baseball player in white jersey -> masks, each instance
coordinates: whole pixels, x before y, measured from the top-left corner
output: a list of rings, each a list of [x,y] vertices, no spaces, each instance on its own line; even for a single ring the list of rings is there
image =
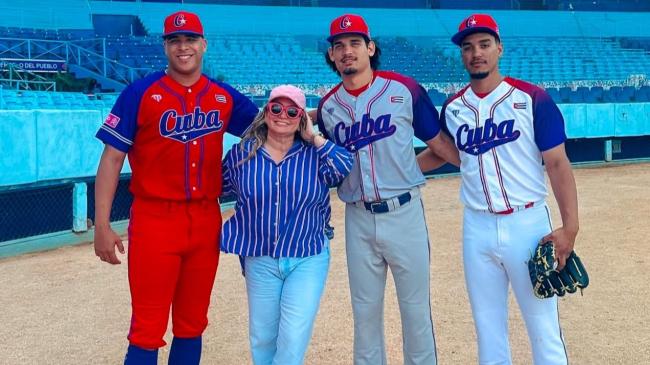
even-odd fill
[[[567,364],[568,358],[559,323],[557,297],[539,299],[534,296],[526,262],[542,237],[551,239],[556,247],[559,268],[563,267],[566,259],[573,248],[578,229],[578,211],[576,185],[564,145],[566,138],[563,118],[558,108],[545,91],[526,82],[503,76],[499,73],[498,63],[503,51],[497,24],[490,15],[476,14],[465,19],[451,40],[460,47],[463,62],[470,76],[470,84],[444,103],[441,114],[441,125],[453,138],[461,156],[461,199],[464,204],[463,243],[463,258],[466,284],[477,332],[480,364],[511,364],[511,357],[508,338],[508,286],[510,282],[524,319],[532,348],[534,364]],[[561,214],[563,226],[552,231],[549,210],[545,202],[547,193],[542,160],[545,164]],[[427,150],[417,158],[422,168],[427,171]]]
[[[426,182],[416,161],[412,140],[414,136],[424,141],[438,156],[458,164],[458,153],[447,136],[440,132],[438,114],[423,88],[413,79],[391,72],[376,71],[380,52],[375,42],[371,40],[366,22],[358,15],[347,14],[336,19],[331,23],[327,62],[342,78],[342,83],[333,88],[321,101],[317,114],[318,128],[332,140],[355,154],[355,164],[351,173],[338,188],[339,197],[346,203],[346,251],[354,320],[354,364],[381,365],[386,363],[385,344],[383,332],[383,305],[387,268],[390,267],[395,282],[402,321],[404,358],[404,364],[435,364],[437,360],[430,304],[430,270],[428,236],[419,187]]]

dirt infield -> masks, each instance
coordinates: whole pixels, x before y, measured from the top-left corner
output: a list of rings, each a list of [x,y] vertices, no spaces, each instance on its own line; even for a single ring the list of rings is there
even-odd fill
[[[579,294],[562,298],[560,302],[561,320],[572,364],[650,364],[650,313],[648,241],[650,234],[650,163],[594,168],[582,168],[575,171],[578,185],[581,225],[576,247],[590,273],[591,283],[582,298]],[[0,260],[0,364],[121,364],[127,343],[125,337],[129,322],[130,308],[126,264],[114,267],[101,262],[94,256],[91,244],[76,246]],[[451,177],[429,181],[423,192],[432,248],[432,304],[440,364],[476,364],[475,334],[464,284],[460,252],[461,206],[458,200],[459,178]],[[344,249],[343,204],[333,195],[333,223],[336,228],[336,236],[332,243],[332,258],[330,274],[305,364],[352,364],[352,323]],[[203,364],[249,364],[246,296],[237,258],[223,254],[213,294],[210,315],[211,323],[204,336]],[[401,329],[393,285],[389,282],[386,295],[386,339],[390,364],[401,364]],[[515,302],[511,298],[511,342],[515,364],[531,364],[530,352],[524,327]],[[550,198],[554,221],[559,223],[559,214],[554,200]],[[159,364],[166,364],[169,348],[161,350]]]

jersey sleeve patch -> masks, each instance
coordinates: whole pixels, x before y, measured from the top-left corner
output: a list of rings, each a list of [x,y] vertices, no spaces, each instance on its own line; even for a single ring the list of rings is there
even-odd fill
[[[120,95],[115,104],[98,131],[96,137],[106,144],[111,146],[123,152],[128,152],[133,143],[137,126],[138,107],[140,100],[134,92],[132,87],[127,87]]]
[[[408,89],[411,94],[413,103],[413,119],[412,123],[415,137],[425,142],[435,137],[440,132],[439,114],[428,95],[425,89],[413,78],[393,72],[385,71],[379,71],[376,75],[389,79],[394,80],[404,85]],[[391,97],[391,102],[399,102],[399,97]]]
[[[527,82],[509,77],[506,77],[505,81],[528,94],[531,97],[533,105],[533,125],[536,144],[539,150],[543,152],[557,146],[566,141],[565,127],[563,117],[559,109],[555,103],[545,90],[537,86]],[[512,108],[519,109],[523,109],[524,105],[517,105],[514,103]]]
[[[120,119],[119,117],[111,113],[110,112],[105,121],[105,125],[106,124],[112,128],[116,128],[119,123]]]
[[[111,146],[123,152],[128,152],[133,143],[137,129],[137,121],[139,112],[140,104],[145,93],[152,85],[165,75],[164,71],[159,71],[151,74],[142,79],[136,81],[128,86],[122,91],[117,100],[110,113],[98,131],[96,137],[106,144]]]

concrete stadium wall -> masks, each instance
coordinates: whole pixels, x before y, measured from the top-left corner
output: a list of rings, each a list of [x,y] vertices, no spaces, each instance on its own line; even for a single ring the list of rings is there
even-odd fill
[[[650,103],[628,103],[614,104],[605,103],[601,104],[558,104],[565,120],[565,126],[567,137],[571,139],[588,138],[596,138],[644,136],[650,135]],[[414,139],[414,143],[415,147],[425,147],[421,141]]]
[[[241,6],[191,4],[129,3],[98,1],[90,1],[91,13],[96,14],[137,14],[141,19],[150,33],[161,33],[164,17],[174,11],[182,9],[198,13],[202,18],[207,36],[227,34],[273,34],[325,36],[329,31],[329,24],[332,19],[346,12],[360,14],[364,16],[369,24],[372,36],[451,36],[456,30],[461,20],[476,11],[464,10],[367,9],[353,8],[320,8]],[[507,11],[485,10],[495,17],[499,24],[502,37],[519,36],[598,37],[650,37],[650,27],[646,27],[648,13],[577,12],[559,11]]]
[[[13,237],[24,237],[6,240],[0,237],[0,257],[10,256],[92,240],[92,228],[88,223],[92,216],[94,183],[92,181],[103,146],[94,136],[108,111],[5,110],[0,112],[0,184],[0,193],[4,193],[3,213],[18,208],[14,204],[36,205],[43,215],[36,215],[31,221],[9,214],[10,222],[4,221],[4,226],[12,230]],[[567,124],[567,133],[570,139],[566,146],[570,158],[577,163],[601,161],[635,161],[650,158],[650,103],[628,104],[565,104],[560,106]],[[128,178],[116,198],[122,202],[119,209],[114,208],[118,221],[128,216],[128,206],[123,205],[130,197],[127,192]],[[25,199],[13,199],[28,190],[31,197],[34,193],[33,186],[40,187],[45,183],[40,195]],[[48,230],[41,229],[41,219],[52,224],[56,220],[58,229]],[[64,184],[66,188],[65,199],[50,194],[52,189],[60,190]],[[233,136],[226,135],[224,151],[238,141]],[[121,235],[126,233],[126,225],[123,220],[113,226]],[[454,173],[456,169],[447,165],[435,173]],[[32,233],[28,236],[16,235],[38,229],[46,234]],[[419,140],[414,140],[414,146],[423,146]],[[122,172],[129,172],[127,163]],[[53,185],[48,184],[47,180],[55,180]],[[15,232],[19,225],[24,231]]]
[[[77,111],[45,110],[0,110],[0,117],[0,181],[0,187],[40,182],[51,180],[72,179],[94,176],[103,146],[94,136],[108,111],[85,110]],[[560,104],[565,119],[569,138],[594,138],[639,136],[650,135],[650,103],[631,103],[627,104]],[[224,153],[237,141],[235,137],[226,134]],[[424,145],[418,140],[414,140],[414,145],[418,147]],[[127,163],[123,172],[131,171]]]
[[[95,176],[98,164],[104,145],[94,137],[109,111],[87,110],[0,110],[0,180],[0,187],[40,182],[51,180],[74,179]],[[224,143],[224,154],[232,144],[237,143],[238,139],[227,134]],[[126,162],[122,173],[130,172],[130,166]]]
[[[102,143],[93,136],[103,121],[102,112],[95,110],[0,110],[0,148],[3,152],[0,156],[0,186],[24,184],[45,181],[95,176],[98,160],[103,148]]]

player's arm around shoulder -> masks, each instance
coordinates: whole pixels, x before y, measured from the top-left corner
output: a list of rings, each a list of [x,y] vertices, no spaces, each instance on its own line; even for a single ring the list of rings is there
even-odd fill
[[[418,155],[418,163],[422,171],[429,171],[442,166],[446,161],[458,167],[460,166],[460,161],[459,152],[451,140],[451,138],[441,131],[436,136],[424,142],[429,147]],[[428,169],[423,169],[423,167]]]
[[[560,228],[556,229],[544,238],[552,240],[555,244],[556,254],[558,261],[558,270],[564,267],[566,259],[574,248],[576,238],[579,228],[577,193],[576,185],[570,162],[566,154],[564,143],[562,143],[541,153],[542,154],[553,192],[559,207],[563,224]]]
[[[95,254],[103,261],[112,264],[121,264],[115,252],[115,246],[119,249],[120,253],[124,254],[125,252],[121,238],[112,229],[110,225],[110,214],[115,193],[119,179],[119,175],[127,154],[109,145],[105,145],[100,161],[96,178],[95,191],[95,220],[94,243]]]
[[[416,160],[421,171],[424,173],[437,169],[444,165],[447,161],[435,154],[431,149],[432,148],[427,147],[416,155]]]

